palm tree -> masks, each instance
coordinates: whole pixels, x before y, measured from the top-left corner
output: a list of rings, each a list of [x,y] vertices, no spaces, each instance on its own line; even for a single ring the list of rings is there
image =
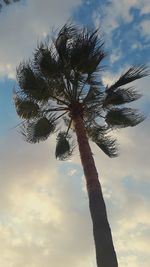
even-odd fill
[[[24,120],[21,127],[21,131],[26,141],[34,143],[46,140],[53,133],[57,133],[55,154],[57,159],[64,160],[71,156],[74,149],[74,142],[73,135],[76,134],[81,160],[85,176],[89,201],[89,205],[93,226],[93,231],[95,243],[97,264],[98,267],[118,267],[117,259],[113,244],[111,232],[107,217],[106,209],[98,176],[91,149],[89,144],[89,140],[93,141],[104,153],[110,157],[116,157],[118,153],[115,139],[109,136],[109,132],[117,128],[122,128],[136,125],[144,120],[144,116],[140,114],[136,110],[123,106],[125,104],[138,99],[141,95],[135,91],[134,87],[126,87],[125,85],[148,75],[148,69],[144,66],[131,66],[113,85],[105,87],[102,83],[100,75],[103,69],[101,63],[105,57],[105,53],[103,49],[103,43],[99,37],[98,31],[91,31],[87,29],[78,27],[71,24],[66,24],[59,32],[57,37],[49,41],[39,44],[34,53],[33,59],[20,64],[17,71],[18,88],[15,93],[14,99],[17,113]]]

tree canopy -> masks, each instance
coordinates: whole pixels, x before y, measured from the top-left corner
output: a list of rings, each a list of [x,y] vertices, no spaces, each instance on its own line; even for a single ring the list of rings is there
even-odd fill
[[[127,104],[140,98],[141,94],[135,90],[135,88],[127,85],[134,81],[144,77],[149,74],[148,68],[144,65],[136,66],[132,66],[127,70],[110,86],[104,86],[102,82],[102,74],[104,70],[102,63],[106,55],[104,48],[104,42],[99,36],[99,31],[83,28],[70,24],[66,24],[58,33],[58,35],[50,40],[40,43],[34,52],[33,58],[28,61],[20,63],[17,72],[18,87],[14,96],[17,114],[24,120],[21,127],[21,131],[26,141],[33,143],[46,140],[52,133],[57,132],[56,157],[63,160],[68,158],[72,153],[74,145],[73,136],[74,129],[73,124],[73,120],[74,116],[80,115],[83,119],[87,135],[91,141],[97,144],[100,149],[110,157],[114,157],[118,155],[116,139],[110,136],[110,132],[117,128],[132,127],[143,121],[145,117],[136,110],[125,106]]]

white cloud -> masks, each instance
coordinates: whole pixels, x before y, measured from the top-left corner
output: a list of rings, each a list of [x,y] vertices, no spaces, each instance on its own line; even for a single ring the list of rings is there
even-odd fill
[[[144,5],[141,4],[141,14],[146,14],[150,13],[150,5],[149,0],[147,0],[143,1],[144,3]],[[141,2],[142,3],[142,0]]]
[[[137,49],[141,50],[143,48],[142,44],[136,41],[136,42],[132,44],[131,49],[136,50]]]
[[[102,23],[102,28],[103,26],[104,30],[107,30],[107,34],[111,34],[113,30],[119,27],[120,21],[128,22],[132,21],[133,18],[130,12],[131,7],[135,6],[135,5],[137,2],[137,0],[123,0],[121,1],[113,0],[109,2],[109,5],[103,7],[103,9],[100,8],[100,10],[96,11],[94,15],[94,18],[96,18],[97,23]],[[101,19],[99,16],[100,12],[103,12],[104,14],[104,18],[101,22]],[[99,18],[100,18],[100,22],[99,19]]]
[[[96,27],[101,26],[103,30],[109,41],[110,42],[111,42],[111,38],[114,30],[120,27],[121,22],[127,23],[132,22],[134,17],[133,16],[132,11],[131,13],[132,8],[138,9],[141,15],[150,13],[150,7],[149,0],[124,0],[120,1],[116,0],[111,0],[108,5],[100,7],[98,10],[97,9],[93,15],[93,19],[95,23]],[[104,15],[102,19],[101,13]],[[141,29],[144,31],[144,28]]]
[[[107,158],[96,146],[93,146],[93,151],[95,156],[96,164],[99,172],[108,212],[110,224],[111,224],[113,232],[116,250],[119,256],[120,266],[139,267],[143,264],[143,265],[148,267],[150,263],[150,259],[148,250],[149,246],[149,234],[148,230],[150,225],[150,216],[149,211],[150,207],[149,202],[150,193],[149,188],[149,167],[150,161],[149,152],[150,142],[149,138],[150,132],[150,118],[148,113],[148,118],[141,124],[133,128],[122,129],[116,133],[120,147],[120,155],[118,158],[112,159]],[[136,88],[138,89],[144,94],[143,99],[137,101],[137,107],[146,106],[150,101],[149,85],[150,79],[149,77],[136,83]],[[106,85],[117,79],[111,74],[107,74]]]
[[[142,31],[142,35],[146,37],[148,39],[150,39],[150,20],[145,20],[143,21],[142,21],[140,25],[140,29],[138,30]]]
[[[110,57],[110,63],[112,64],[120,60],[120,59],[122,55],[121,51],[118,47],[117,49],[114,49],[113,52]]]
[[[0,266],[7,267],[39,267],[43,266],[49,267],[50,263],[53,267],[66,266],[79,267],[96,267],[95,259],[91,220],[89,215],[87,195],[85,191],[85,183],[78,165],[80,161],[78,155],[74,156],[71,162],[60,163],[54,159],[54,147],[55,139],[51,138],[43,144],[32,145],[22,142],[18,136],[10,134],[0,140],[0,180],[1,184],[0,189],[1,200],[0,205],[0,247],[1,253]],[[147,230],[150,218],[149,213],[149,198],[146,194],[149,180],[149,150],[150,144],[149,136],[150,128],[149,117],[145,122],[134,128],[124,129],[117,133],[120,145],[120,157],[115,159],[108,159],[94,144],[92,147],[102,186],[107,206],[110,224],[113,232],[114,240],[121,267],[149,267],[150,261],[147,251],[148,243],[148,235]],[[41,38],[48,32],[53,25],[62,25],[67,19],[72,7],[81,1],[64,1],[60,2],[40,1],[30,0],[27,6],[12,7],[0,14],[0,33],[3,38],[0,45],[1,63],[0,67],[1,75],[7,74],[13,76],[14,68],[22,58],[28,57],[36,43],[37,37]],[[150,98],[149,89],[149,77],[137,83],[138,88],[146,95],[136,104],[140,106],[147,104]],[[112,73],[106,73],[103,81],[107,84],[111,83],[119,76]],[[108,21],[107,25],[112,29],[118,25],[118,21],[115,17],[115,6],[112,15],[113,20]],[[126,1],[125,13],[123,19],[130,21],[132,17],[127,6],[130,2]],[[121,3],[116,14],[121,11]],[[133,3],[139,1],[130,1],[132,6]],[[117,5],[117,1],[113,2]]]
[[[38,38],[40,41],[46,35],[50,33],[53,28],[62,27],[65,22],[69,19],[71,15],[71,11],[81,3],[81,0],[65,0],[61,1],[57,0],[53,1],[45,0],[42,1],[38,0],[30,0],[25,3],[25,5],[23,1],[15,5],[11,5],[5,9],[0,14],[0,34],[1,38],[0,47],[0,76],[4,75],[8,75],[8,77],[15,77],[15,68],[22,60],[27,59],[31,56],[34,48],[36,47]]]
[[[24,142],[18,136],[12,134],[1,139],[0,158],[0,180],[1,184],[0,191],[1,198],[0,207],[0,230],[1,234],[0,243],[1,254],[0,265],[4,267],[34,267],[49,266],[49,262],[55,267],[70,265],[74,267],[85,267],[89,264],[92,267],[96,267],[92,232],[92,227],[88,209],[88,199],[85,190],[85,182],[82,178],[82,173],[78,165],[80,162],[78,154],[73,157],[70,163],[59,162],[54,159],[55,138],[50,137],[49,141],[35,145],[28,144]],[[98,169],[107,207],[110,224],[113,232],[115,246],[118,254],[120,265],[124,267],[140,267],[143,261],[144,266],[148,267],[150,260],[147,252],[148,238],[147,230],[150,218],[149,215],[149,198],[146,193],[147,187],[149,180],[149,133],[150,129],[149,118],[144,123],[134,128],[124,129],[117,134],[119,138],[120,148],[120,157],[113,159],[107,158],[96,146],[92,145],[92,148]],[[148,91],[149,85],[149,78],[142,80],[138,86]],[[148,98],[149,94],[145,97]]]
[[[94,249],[91,223],[88,209],[87,200],[82,192],[81,182],[78,177],[69,177],[76,171],[70,172],[71,164],[65,163],[65,169],[62,163],[58,163],[54,158],[54,137],[44,144],[34,145],[30,145],[23,142],[16,135],[4,138],[1,142],[1,147],[0,162],[1,172],[0,176],[1,184],[0,190],[1,198],[0,211],[1,209],[0,222],[0,230],[1,234],[0,243],[1,252],[3,256],[0,260],[0,266],[18,266],[31,266],[41,267],[41,265],[48,267],[50,262],[54,266],[67,266],[65,265],[84,267],[94,258]],[[58,170],[61,169],[61,177]],[[67,176],[66,172],[67,168],[69,172]]]

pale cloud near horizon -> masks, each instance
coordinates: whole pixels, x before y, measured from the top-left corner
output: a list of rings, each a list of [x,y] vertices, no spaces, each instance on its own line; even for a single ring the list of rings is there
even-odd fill
[[[101,154],[96,147],[95,150],[96,166],[97,166],[105,196],[108,196],[106,200],[109,218],[114,233],[116,249],[119,255],[120,266],[139,267],[142,265],[148,267],[150,262],[149,251],[149,236],[150,216],[149,211],[150,207],[149,202],[150,198],[149,167],[150,161],[149,152],[150,142],[149,138],[150,132],[150,120],[148,117],[145,122],[133,129],[132,128],[120,130],[117,135],[120,146],[120,156],[115,159],[108,159]],[[131,255],[134,256],[134,260],[132,259]]]
[[[4,138],[1,144],[0,164],[1,172],[0,176],[1,184],[0,190],[1,198],[1,202],[0,207],[1,211],[0,220],[0,227],[1,237],[0,242],[1,252],[3,256],[0,260],[0,265],[6,267],[15,266],[34,266],[39,267],[43,266],[48,267],[50,262],[55,267],[70,265],[73,266],[86,267],[88,262],[92,262],[94,245],[93,244],[91,225],[86,198],[82,191],[80,177],[76,179],[75,171],[71,172],[72,167],[66,163],[61,164],[56,161],[52,152],[54,152],[54,138],[50,138],[50,140],[44,144],[32,146],[25,143],[15,136]],[[66,164],[65,170],[60,174],[59,166],[64,168],[63,164]]]
[[[1,185],[0,189],[1,201],[0,205],[1,213],[0,228],[1,236],[0,245],[2,256],[0,260],[0,265],[7,267],[39,267],[43,266],[48,267],[50,262],[55,267],[70,265],[74,267],[85,267],[89,264],[92,267],[96,267],[92,231],[92,226],[88,208],[88,201],[83,174],[79,157],[78,152],[74,155],[70,162],[62,162],[56,161],[54,157],[55,143],[55,137],[50,137],[48,141],[44,143],[33,145],[25,143],[15,132],[7,135],[1,139],[0,167],[1,171],[0,176]],[[114,159],[110,159],[94,145],[91,144],[103,191],[107,207],[108,215],[114,238],[115,245],[121,267],[141,267],[142,263],[145,267],[149,267],[148,232],[150,218],[149,211],[149,196],[148,192],[149,180],[149,152],[150,142],[149,138],[150,130],[149,116],[142,124],[134,128],[121,129],[117,134],[120,147],[120,156]],[[147,91],[149,84],[149,78],[146,78],[141,84]]]
[[[85,183],[80,165],[80,160],[78,154],[73,157],[70,163],[56,161],[54,157],[55,143],[55,137],[50,137],[47,142],[35,145],[28,144],[22,141],[20,137],[15,134],[10,136],[5,136],[1,142],[0,165],[1,172],[0,174],[1,186],[0,188],[1,200],[0,230],[1,234],[0,244],[2,256],[0,260],[0,265],[6,267],[33,266],[40,267],[43,265],[48,267],[50,262],[55,267],[70,265],[74,267],[86,267],[89,262],[91,267],[95,267],[94,254],[94,249],[91,220],[89,215],[87,194],[85,190]],[[149,267],[148,238],[148,230],[150,218],[149,213],[149,198],[148,194],[149,174],[149,134],[150,130],[149,123],[149,119],[135,129],[131,128],[118,132],[120,147],[120,157],[113,159],[107,158],[97,147],[92,145],[92,147],[104,194],[107,207],[110,224],[113,232],[114,240],[120,263],[122,267],[140,267],[142,258],[145,267]]]

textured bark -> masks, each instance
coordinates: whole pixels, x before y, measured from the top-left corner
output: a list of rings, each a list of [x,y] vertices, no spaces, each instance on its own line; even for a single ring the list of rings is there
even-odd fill
[[[117,259],[113,244],[111,232],[108,221],[107,216],[106,209],[99,180],[98,178],[98,174],[96,169],[95,164],[86,134],[83,121],[80,116],[76,116],[72,119],[74,120],[76,135],[77,133],[77,138],[80,154],[82,164],[85,176],[88,194],[89,200],[89,206],[92,220],[93,224],[93,230],[95,245],[96,253],[97,267],[118,267]]]

